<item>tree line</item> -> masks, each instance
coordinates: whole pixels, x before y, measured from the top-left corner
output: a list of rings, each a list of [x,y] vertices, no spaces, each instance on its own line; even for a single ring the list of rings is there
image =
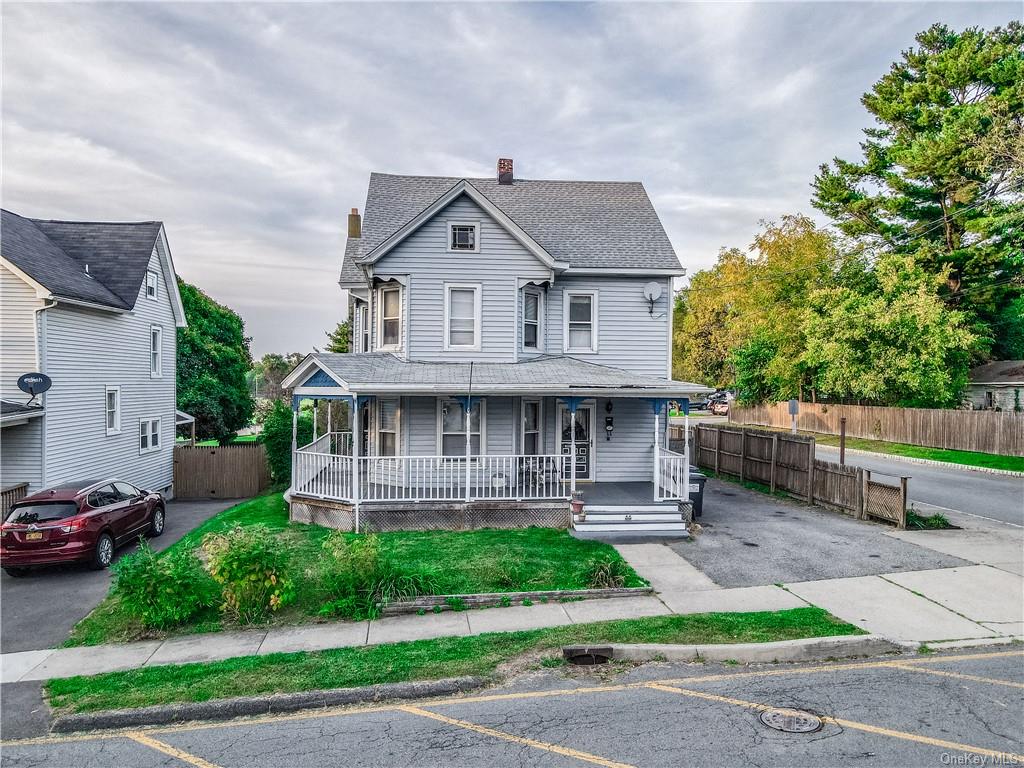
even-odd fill
[[[714,267],[697,273],[675,298],[673,374],[677,378],[736,388],[741,402],[763,402],[799,397],[912,407],[956,407],[960,402],[971,366],[990,359],[1024,359],[1024,27],[1015,21],[1002,28],[955,31],[938,23],[915,37],[917,45],[906,51],[860,100],[876,124],[864,130],[860,158],[822,164],[812,183],[811,205],[830,221],[824,228],[799,212],[762,224],[748,249],[722,248]]]

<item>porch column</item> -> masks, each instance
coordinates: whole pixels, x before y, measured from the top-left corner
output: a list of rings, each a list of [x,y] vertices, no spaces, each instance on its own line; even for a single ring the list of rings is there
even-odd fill
[[[660,435],[659,433],[660,419],[660,403],[652,405],[654,413],[654,456],[653,479],[653,500],[658,502],[659,494]]]
[[[293,418],[292,425],[291,452],[291,486],[295,490],[297,482],[296,472],[297,456],[297,422],[300,398],[293,396],[292,401]]]
[[[328,399],[327,404],[327,427],[326,434],[331,436],[332,432],[332,401]]]
[[[359,420],[360,409],[359,404],[359,396],[353,393],[350,400],[352,432],[353,436],[352,459],[352,499],[354,511],[354,517],[355,533],[359,532],[360,525],[359,512],[361,494],[359,453],[361,445],[361,436]]]
[[[317,427],[319,407],[319,400],[315,399],[313,401],[313,425],[312,440],[314,443],[317,439]]]

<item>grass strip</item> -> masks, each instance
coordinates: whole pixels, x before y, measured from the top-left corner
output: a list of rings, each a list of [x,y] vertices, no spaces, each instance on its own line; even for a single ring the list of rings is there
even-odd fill
[[[566,529],[534,528],[506,530],[488,529],[465,531],[402,531],[378,533],[383,555],[406,570],[436,573],[439,594],[454,594],[587,589],[595,566],[615,560],[624,576],[624,587],[641,587],[647,584],[608,543],[573,538]],[[213,516],[166,550],[196,549],[208,533],[224,532],[236,526],[263,525],[278,533],[282,546],[289,552],[289,574],[297,588],[296,602],[273,617],[274,624],[301,624],[313,620],[324,602],[337,596],[323,594],[316,567],[322,553],[322,541],[331,532],[325,527],[289,523],[287,506],[281,493],[271,493],[249,500]],[[141,625],[126,611],[117,596],[110,596],[75,626],[65,646],[93,645],[152,637],[166,637],[166,633],[145,633]],[[221,631],[238,627],[226,624],[213,606],[174,632],[180,634]]]
[[[359,686],[393,682],[436,679],[464,675],[495,676],[498,666],[525,654],[552,651],[572,643],[671,643],[706,644],[766,642],[813,637],[864,634],[861,630],[814,606],[773,612],[717,613],[642,618],[506,633],[494,633],[465,637],[452,637],[323,651],[243,657],[216,662],[154,667],[48,681],[46,688],[51,706],[65,713],[139,707],[180,702],[198,702],[228,697]]]
[[[1024,457],[1004,456],[986,453],[935,448],[869,439],[847,437],[846,446],[850,449],[951,463],[985,468],[1015,471],[1024,471]],[[839,447],[839,436],[814,433],[816,444]]]

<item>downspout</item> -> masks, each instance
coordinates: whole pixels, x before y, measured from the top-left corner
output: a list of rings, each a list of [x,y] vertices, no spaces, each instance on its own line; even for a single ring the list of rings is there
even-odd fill
[[[35,333],[35,353],[37,370],[42,373],[46,373],[46,321],[42,311],[56,307],[58,303],[52,299],[44,300],[44,305],[33,309],[33,326]],[[41,461],[40,474],[40,488],[44,490],[47,486],[47,458],[46,454],[47,414],[46,407],[47,393],[42,393],[43,412],[40,433],[40,457]]]

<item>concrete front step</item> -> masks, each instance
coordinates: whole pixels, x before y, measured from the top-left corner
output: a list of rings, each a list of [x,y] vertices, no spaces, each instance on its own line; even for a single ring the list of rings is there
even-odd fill
[[[677,503],[660,503],[658,504],[640,504],[618,505],[593,505],[589,504],[585,505],[585,512],[588,516],[593,513],[630,513],[634,514],[655,513],[678,512],[679,508]]]
[[[578,516],[574,516],[574,524],[578,525],[592,522],[597,523],[606,523],[613,522],[630,523],[681,522],[685,520],[679,511],[655,513],[651,512],[645,513],[626,513],[596,512],[588,511],[584,521],[580,521]]]
[[[639,522],[635,521],[623,522],[590,522],[589,515],[587,520],[583,522],[574,522],[574,528],[581,532],[618,532],[641,533],[652,533],[669,532],[687,534],[687,524],[681,521],[671,522]]]

